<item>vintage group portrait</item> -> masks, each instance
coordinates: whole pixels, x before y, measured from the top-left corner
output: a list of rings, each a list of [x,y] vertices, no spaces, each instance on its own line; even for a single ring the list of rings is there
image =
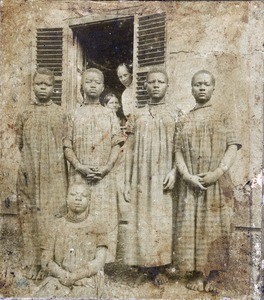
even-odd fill
[[[0,138],[0,298],[120,299],[261,299],[264,290],[262,282],[263,264],[261,237],[262,207],[263,99],[264,5],[262,1],[164,1],[2,0],[1,5],[1,71]]]

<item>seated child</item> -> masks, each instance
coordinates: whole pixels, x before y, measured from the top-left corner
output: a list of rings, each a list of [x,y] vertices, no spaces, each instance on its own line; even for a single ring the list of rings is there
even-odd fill
[[[73,298],[77,297],[94,298],[100,298],[103,292],[104,280],[103,268],[105,263],[107,250],[107,236],[101,233],[90,214],[90,197],[87,185],[76,182],[70,185],[67,198],[67,213],[64,218],[57,219],[53,229],[49,231],[45,244],[43,245],[42,260],[42,268],[48,272],[48,276],[42,283],[36,294],[33,296],[40,297],[52,297],[50,296]]]

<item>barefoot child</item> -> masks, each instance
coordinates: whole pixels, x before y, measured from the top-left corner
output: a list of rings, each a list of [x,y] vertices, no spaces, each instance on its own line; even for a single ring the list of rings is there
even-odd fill
[[[16,123],[17,144],[21,153],[21,160],[18,175],[17,185],[18,201],[23,238],[24,266],[28,270],[27,277],[35,279],[40,271],[40,239],[42,235],[42,230],[54,217],[65,204],[65,199],[67,188],[67,184],[66,163],[64,159],[62,140],[64,135],[64,125],[67,119],[66,115],[61,107],[53,103],[51,99],[54,86],[54,74],[49,70],[41,67],[34,75],[33,82],[33,86],[35,94],[35,101],[22,113],[18,115]]]
[[[133,138],[133,143],[129,143],[131,149],[127,149],[126,157],[126,163],[125,196],[131,207],[130,216],[128,222],[127,248],[125,254],[125,262],[131,266],[138,266],[149,275],[149,277],[157,286],[164,283],[168,280],[163,272],[165,266],[170,264],[172,259],[172,200],[171,189],[173,188],[175,180],[175,173],[173,155],[173,139],[175,131],[175,123],[179,114],[179,110],[169,107],[165,102],[165,95],[168,84],[168,76],[164,70],[154,69],[147,74],[146,83],[146,88],[150,98],[149,106],[139,109],[134,118],[134,122],[131,127],[133,135],[128,138]]]
[[[215,107],[211,97],[215,88],[215,79],[210,72],[203,70],[196,73],[192,79],[192,93],[196,101],[196,105],[192,111],[183,118],[180,123],[176,141],[176,159],[178,171],[182,176],[182,181],[180,185],[176,222],[176,235],[175,254],[176,264],[180,272],[190,272],[187,288],[202,291],[216,292],[219,272],[226,270],[228,259],[228,246],[230,230],[231,199],[228,199],[226,193],[231,181],[227,172],[235,160],[237,151],[241,145],[231,124],[229,113],[220,112]]]
[[[124,140],[116,116],[107,108],[102,106],[99,101],[99,98],[104,89],[104,77],[102,72],[94,68],[90,68],[85,71],[82,76],[82,87],[84,98],[82,104],[76,108],[68,123],[69,127],[67,131],[67,135],[64,141],[64,152],[67,159],[71,165],[70,181],[83,180],[88,186],[91,199],[91,205],[90,212],[96,219],[107,224],[109,235],[109,248],[107,262],[114,261],[115,255],[116,240],[117,220],[117,205],[115,191],[114,180],[110,172],[116,161],[120,150],[120,146]]]
[[[87,298],[101,298],[103,293],[104,281],[103,267],[105,263],[107,250],[107,235],[100,233],[100,228],[94,221],[89,212],[90,202],[89,190],[87,184],[74,183],[69,188],[67,199],[67,207],[68,211],[65,217],[58,219],[53,225],[52,229],[47,232],[48,234],[45,244],[43,245],[42,260],[42,265],[49,275],[42,283],[38,291],[34,296],[39,297]]]

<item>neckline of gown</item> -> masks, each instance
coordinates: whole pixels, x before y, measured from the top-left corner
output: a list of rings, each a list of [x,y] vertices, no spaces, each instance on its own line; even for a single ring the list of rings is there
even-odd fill
[[[210,104],[206,105],[197,107],[196,106],[190,111],[195,111],[203,108],[207,108],[212,106],[212,104]]]
[[[31,103],[32,105],[41,106],[49,106],[54,103],[53,102],[51,99],[50,101],[49,101],[46,103],[42,103],[35,101]]]
[[[147,106],[155,106],[164,105],[167,103],[164,101],[156,103],[155,102],[153,103],[149,102],[148,101]]]

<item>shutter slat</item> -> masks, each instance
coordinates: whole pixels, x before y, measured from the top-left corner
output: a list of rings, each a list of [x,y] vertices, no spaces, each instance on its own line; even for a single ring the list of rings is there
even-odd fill
[[[153,26],[149,28],[149,27],[143,30],[139,30],[139,34],[141,34],[141,36],[145,34],[155,33],[162,32],[163,34],[164,30],[165,23],[161,26],[154,26],[153,28]]]
[[[38,32],[38,36],[41,37],[53,37],[51,38],[57,37],[61,37],[62,33],[62,31],[58,32]]]
[[[139,42],[139,44],[141,47],[139,51],[141,51],[141,49],[148,48],[154,49],[156,48],[160,48],[164,47],[164,39],[163,41],[153,42],[149,42],[143,41]]]
[[[151,54],[152,53],[163,51],[165,50],[164,47],[165,46],[157,47],[154,48],[150,46],[147,47],[145,47],[145,49],[140,50],[138,53],[139,55],[149,53]]]
[[[152,21],[150,24],[140,25],[139,32],[155,27],[159,27],[163,26],[164,28],[165,24],[165,20],[163,18],[162,21],[158,22],[155,22],[155,25],[153,26]]]
[[[58,54],[62,55],[62,51],[60,50],[55,50],[50,48],[48,49],[44,48],[46,49],[40,49],[42,50],[38,49],[37,51],[37,55],[50,54]]]
[[[63,39],[63,37],[58,35],[54,36],[38,36],[38,41],[45,41],[49,40],[48,41],[50,40],[53,41],[51,40],[56,41],[62,41]]]
[[[61,32],[62,34],[63,29],[61,28],[37,28],[37,33],[40,32]]]
[[[143,60],[153,58],[160,57],[164,57],[165,52],[164,48],[163,50],[156,50],[156,49],[152,51],[148,50],[144,50],[144,52],[142,51],[143,52],[139,55],[138,56],[139,59],[141,59],[141,61],[145,61]]]
[[[163,60],[156,60],[153,62],[146,62],[141,64],[142,67],[150,66],[155,65],[155,66],[159,65],[163,66],[163,65],[165,61]]]
[[[139,40],[143,40],[147,38],[148,39],[158,40],[166,38],[165,37],[164,27],[163,30],[157,31],[159,32],[139,34],[138,36]]]
[[[158,19],[164,19],[165,15],[165,13],[159,13],[151,15],[140,17],[139,20],[139,24],[141,25],[143,23],[152,21]]]
[[[40,53],[39,52],[37,53],[43,57],[43,58],[48,59],[56,58],[57,59],[62,59],[62,54],[47,53],[46,52]]]

